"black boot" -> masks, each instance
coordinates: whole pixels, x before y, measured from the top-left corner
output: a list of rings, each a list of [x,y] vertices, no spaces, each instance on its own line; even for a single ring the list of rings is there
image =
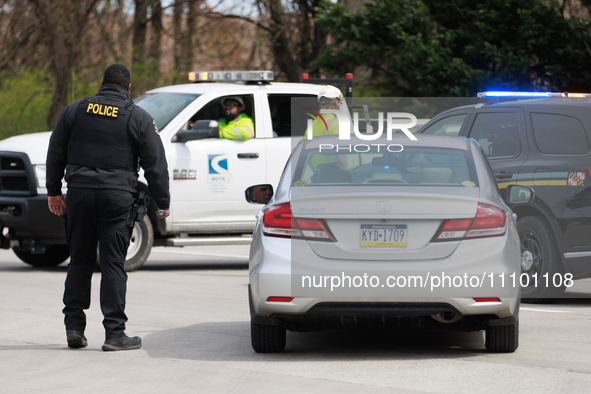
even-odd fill
[[[88,345],[87,340],[82,331],[78,330],[68,330],[66,331],[67,335],[67,339],[68,347],[73,348],[80,348],[85,347]]]
[[[137,336],[133,337],[129,337],[124,334],[123,336],[116,338],[111,338],[106,340],[102,347],[102,351],[111,351],[128,350],[132,350],[141,348],[142,344],[141,342],[141,338]]]

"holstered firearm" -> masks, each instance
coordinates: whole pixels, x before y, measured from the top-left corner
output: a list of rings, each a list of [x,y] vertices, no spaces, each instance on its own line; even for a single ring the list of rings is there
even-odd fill
[[[142,222],[148,211],[150,204],[150,197],[146,193],[141,191],[138,196],[134,202],[132,209],[128,215],[126,223],[127,227],[134,227],[135,221]]]

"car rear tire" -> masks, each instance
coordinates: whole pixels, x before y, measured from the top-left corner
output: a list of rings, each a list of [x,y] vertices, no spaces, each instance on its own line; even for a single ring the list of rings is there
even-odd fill
[[[273,326],[257,324],[251,321],[251,341],[253,349],[258,353],[278,353],[283,351],[286,345],[286,328],[279,326]]]
[[[518,220],[517,224],[520,240],[522,257],[520,283],[522,283],[522,302],[529,303],[551,303],[563,294],[566,288],[564,284],[564,271],[561,262],[558,249],[551,227],[542,217],[530,216]],[[561,276],[558,286],[554,286],[556,273]]]
[[[70,255],[69,245],[54,245],[48,247],[44,253],[40,254],[34,254],[29,251],[21,251],[13,248],[14,253],[24,262],[36,267],[53,267],[58,265],[65,261]]]
[[[153,245],[154,235],[152,224],[148,216],[146,215],[143,220],[143,222],[136,222],[133,229],[124,266],[125,272],[131,272],[136,270],[142,266],[149,256]],[[99,248],[97,248],[97,259],[96,268],[100,271],[100,261]]]
[[[517,320],[514,324],[501,326],[490,326],[486,328],[485,339],[485,347],[489,352],[498,353],[509,353],[513,352],[518,348],[519,328],[519,323]]]

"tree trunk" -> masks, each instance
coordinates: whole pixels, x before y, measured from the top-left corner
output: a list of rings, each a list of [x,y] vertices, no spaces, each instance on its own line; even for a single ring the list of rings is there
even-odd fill
[[[284,22],[285,18],[283,6],[280,0],[268,0],[268,12],[275,28],[275,33],[272,38],[272,50],[276,64],[286,75],[289,82],[299,82],[302,70],[301,66],[294,60],[289,47],[289,42],[287,34],[287,27]]]
[[[147,24],[148,20],[147,16],[148,6],[151,0],[134,0],[135,8],[133,29],[132,68],[131,76],[132,84],[132,98],[142,94],[149,88],[149,83],[151,71],[147,59],[149,52],[146,43],[148,29]]]
[[[198,5],[198,0],[188,0],[188,10],[186,31],[185,40],[185,46],[182,50],[184,59],[182,72],[184,73],[186,78],[187,73],[193,69],[195,56],[195,48],[197,44],[197,39],[196,35],[197,27]]]
[[[149,57],[156,60],[160,63],[161,53],[161,40],[163,32],[162,17],[162,6],[160,0],[152,0],[151,30],[151,37],[150,52]]]
[[[132,59],[134,65],[145,63],[146,59],[146,53],[147,21],[147,12],[149,0],[134,0],[135,5],[135,9],[133,31],[133,47],[132,51],[133,55]]]
[[[152,77],[153,84],[159,84],[160,78],[161,43],[163,33],[162,16],[162,6],[160,0],[152,0],[151,9],[152,10],[151,19],[150,49],[149,56],[149,65],[152,72],[153,79]]]
[[[298,0],[299,9],[298,32],[298,39],[299,43],[298,48],[298,56],[303,69],[307,68],[307,65],[310,61],[309,56],[311,51],[310,48],[311,44],[310,39],[313,32],[310,18],[311,18],[308,0]]]
[[[186,0],[175,0],[173,7],[173,36],[174,44],[173,51],[173,61],[174,83],[181,83],[181,77],[182,71],[181,69],[182,65],[183,53],[182,51],[183,47],[183,33],[182,25],[183,7]]]
[[[56,15],[54,7],[50,4],[48,0],[31,0],[34,9],[41,26],[48,38],[50,47],[53,54],[53,59],[51,63],[51,68],[55,83],[55,90],[52,98],[52,102],[49,115],[47,121],[48,128],[53,129],[63,109],[67,103],[68,86],[71,81],[70,71],[72,63],[71,53],[72,49],[59,25],[60,18]]]

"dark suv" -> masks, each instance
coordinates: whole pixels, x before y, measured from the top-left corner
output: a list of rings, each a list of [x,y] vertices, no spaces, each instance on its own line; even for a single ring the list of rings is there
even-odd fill
[[[527,301],[538,302],[550,301],[560,296],[565,291],[565,280],[591,277],[591,157],[589,142],[591,138],[591,99],[580,98],[545,98],[502,102],[494,102],[458,107],[439,114],[418,131],[418,133],[467,136],[477,140],[488,159],[502,194],[508,185],[515,184],[530,186],[536,192],[533,203],[512,207],[517,215],[522,252],[522,298]]]

